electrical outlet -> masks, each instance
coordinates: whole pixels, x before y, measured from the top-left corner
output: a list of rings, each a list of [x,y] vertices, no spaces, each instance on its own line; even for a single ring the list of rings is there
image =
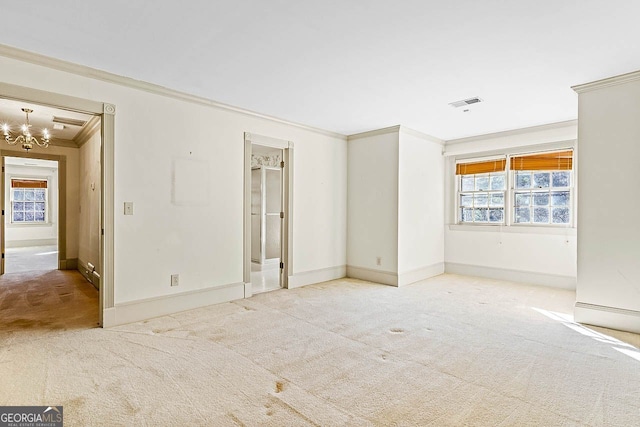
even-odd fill
[[[376,264],[377,266],[381,266],[382,258],[380,257],[376,257]]]
[[[171,286],[178,286],[179,284],[179,274],[175,274],[171,275]]]

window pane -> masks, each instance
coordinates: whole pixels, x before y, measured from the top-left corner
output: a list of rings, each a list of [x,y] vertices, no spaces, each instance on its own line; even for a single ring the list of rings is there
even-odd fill
[[[29,212],[33,212],[34,210],[34,202],[24,202],[24,210]]]
[[[27,221],[34,221],[34,212],[25,212],[24,215],[24,220]]]
[[[36,189],[35,192],[35,200],[38,201],[45,201],[45,195],[46,189]]]
[[[570,185],[570,172],[553,172],[552,175],[552,186],[555,187],[569,187]]]
[[[20,201],[24,200],[24,190],[20,189],[14,189],[14,200],[16,201]]]
[[[516,206],[529,206],[530,204],[530,193],[516,193],[515,196],[515,201]]]
[[[563,192],[553,192],[551,193],[552,201],[552,205],[555,206],[569,206],[570,194],[567,190]]]
[[[491,193],[490,196],[490,203],[489,201],[490,206],[498,206],[503,207],[504,205],[504,193]]]
[[[474,206],[479,207],[484,207],[488,206],[488,194],[486,193],[481,193],[479,194],[475,194],[474,197]]]
[[[533,222],[536,223],[549,223],[549,208],[546,207],[542,208],[536,207],[538,208],[534,208],[534,218]]]
[[[13,221],[16,222],[20,222],[24,221],[24,212],[19,212],[15,211],[14,213],[13,211]]]
[[[25,196],[25,200],[29,201],[33,201],[35,199],[34,190],[32,189],[25,189],[24,192]]]
[[[500,223],[504,222],[504,209],[490,209],[489,212],[489,221],[491,222]]]
[[[24,202],[14,202],[13,205],[13,210],[16,211],[23,211],[24,209]]]
[[[569,208],[552,208],[552,222],[558,224],[568,224],[570,220],[570,212]]]
[[[536,206],[547,206],[549,203],[549,194],[547,193],[533,193],[533,204]]]
[[[45,212],[35,212],[35,221],[44,222],[45,220]]]
[[[531,174],[527,172],[517,172],[516,175],[516,188],[530,188],[531,186]]]
[[[40,212],[40,211],[43,212],[45,211],[45,203],[43,202],[36,202],[35,205],[35,211]]]
[[[464,194],[460,196],[460,206],[465,207],[469,207],[473,206],[473,195]]]
[[[492,175],[490,179],[490,189],[493,190],[504,190],[505,188],[505,178],[504,174],[499,174],[501,175]]]
[[[469,208],[464,208],[462,209],[461,210],[461,221],[464,222],[473,222],[473,209]]]
[[[490,189],[489,188],[489,176],[483,175],[481,176],[476,176],[475,185],[476,192],[477,191],[481,191]]]
[[[462,191],[473,191],[474,189],[474,176],[472,175],[466,175],[461,177],[461,187]]]
[[[478,208],[474,209],[474,221],[477,222],[486,222],[488,219],[488,209],[486,208]]]
[[[550,175],[547,171],[547,173],[534,173],[533,176],[533,186],[536,188],[548,188],[550,184]]]
[[[515,211],[515,222],[518,223],[526,223],[530,222],[530,210],[527,206],[527,208],[516,208]]]

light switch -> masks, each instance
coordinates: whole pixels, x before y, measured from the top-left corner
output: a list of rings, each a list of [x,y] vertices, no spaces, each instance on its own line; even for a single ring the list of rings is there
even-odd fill
[[[124,202],[124,215],[133,215],[133,202]]]

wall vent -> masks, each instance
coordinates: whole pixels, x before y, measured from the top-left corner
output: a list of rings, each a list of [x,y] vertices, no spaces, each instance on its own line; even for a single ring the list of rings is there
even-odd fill
[[[87,122],[83,120],[53,116],[53,122],[55,123],[59,123],[65,125],[76,126],[83,127]]]
[[[456,101],[448,104],[453,107],[457,108],[466,106],[478,103],[483,101],[478,97],[472,97],[474,98],[469,98],[464,100]]]

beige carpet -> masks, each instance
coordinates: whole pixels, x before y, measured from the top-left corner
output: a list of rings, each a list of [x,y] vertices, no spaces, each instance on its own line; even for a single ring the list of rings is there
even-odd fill
[[[640,336],[616,332],[617,340],[571,323],[566,314],[571,313],[574,297],[572,292],[444,274],[427,281],[399,289],[350,279],[339,280],[292,290],[280,290],[237,301],[111,329],[85,329],[0,336],[0,405],[64,405],[65,425],[186,426],[263,425],[284,426],[312,425],[529,426],[637,426],[640,418],[640,358],[636,359]]]

